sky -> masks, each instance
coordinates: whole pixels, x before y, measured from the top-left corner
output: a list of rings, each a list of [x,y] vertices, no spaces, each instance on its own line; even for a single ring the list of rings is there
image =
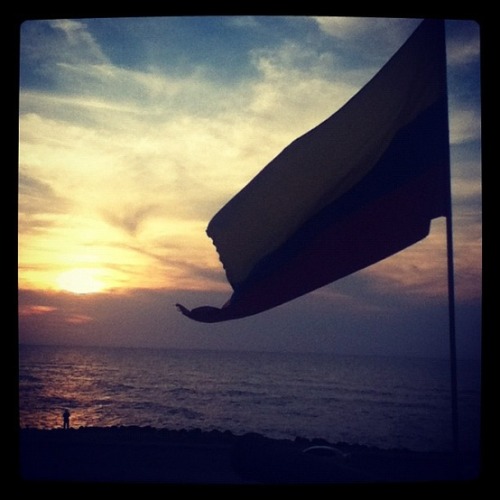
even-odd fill
[[[188,16],[184,17],[65,19],[27,21],[21,25],[20,68],[18,253],[19,339],[21,343],[279,351],[324,351],[345,354],[409,355],[440,357],[448,356],[448,305],[445,220],[435,219],[428,238],[379,263],[286,304],[256,316],[218,324],[199,324],[181,315],[174,306],[177,301],[190,308],[205,305],[221,306],[233,293],[206,229],[211,217],[289,143],[331,115],[368,82],[418,26],[420,19],[308,17]],[[446,21],[458,356],[478,358],[481,350],[482,248],[480,70],[480,27],[473,20]]]

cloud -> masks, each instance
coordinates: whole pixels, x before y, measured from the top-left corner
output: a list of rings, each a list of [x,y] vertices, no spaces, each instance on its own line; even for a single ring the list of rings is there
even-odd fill
[[[202,304],[223,304],[227,297],[227,293],[219,292],[171,290],[132,290],[127,293],[108,293],[84,296],[62,293],[37,292],[21,290],[19,296],[20,305],[41,305],[57,309],[57,313],[21,317],[19,325],[19,339],[21,343],[47,344],[110,345],[161,348],[185,348],[269,351],[336,352],[356,354],[447,356],[448,348],[446,335],[447,311],[443,304],[433,300],[416,306],[398,299],[377,305],[372,294],[370,307],[361,308],[363,296],[341,299],[344,288],[340,282],[325,289],[325,293],[316,292],[257,316],[215,325],[208,325],[190,321],[175,310],[174,303],[180,302],[193,307]],[[457,308],[457,337],[459,354],[466,357],[479,356],[479,310],[475,303],[472,308]],[[63,321],[63,316],[67,319],[89,316],[93,321]],[[328,289],[333,291],[336,300],[327,294]]]
[[[60,68],[66,64],[105,64],[108,60],[98,44],[90,33],[84,22],[73,20],[53,20],[49,21],[26,21],[21,27],[21,85],[29,85],[36,89],[60,88],[62,84]]]
[[[455,65],[464,65],[473,62],[477,61],[480,55],[480,49],[478,37],[467,42],[462,41],[464,40],[451,41],[448,51],[448,63]]]
[[[472,63],[477,64],[480,54],[480,39],[479,35],[480,27],[475,21],[464,20],[462,21],[447,21],[447,57],[448,63],[455,67],[462,67]]]
[[[252,99],[249,105],[249,112],[262,121],[261,126],[266,127],[266,123],[271,123],[274,130],[290,130],[291,126],[294,134],[304,133],[325,119],[345,103],[359,89],[351,78],[352,74],[341,73],[336,74],[332,69],[331,54],[310,49],[294,42],[286,42],[276,48],[256,50],[252,52],[252,62],[258,70],[260,77],[250,88]]]
[[[291,141],[311,129],[343,105],[364,83],[379,61],[391,55],[417,22],[413,20],[362,20],[321,18],[316,20],[324,33],[334,34],[340,41],[332,51],[327,46],[285,37],[276,45],[253,47],[247,56],[252,69],[247,78],[228,82],[216,79],[206,67],[185,65],[182,74],[158,65],[144,69],[112,63],[83,21],[32,24],[28,30],[43,29],[45,35],[38,40],[47,48],[57,40],[58,46],[44,59],[42,53],[36,56],[57,84],[49,90],[32,87],[21,90],[21,146],[20,169],[23,180],[21,199],[26,215],[51,205],[52,215],[36,223],[57,225],[59,235],[66,227],[66,241],[53,239],[53,252],[64,250],[66,263],[78,262],[87,254],[120,274],[116,281],[131,286],[179,286],[191,289],[201,286],[221,290],[224,273],[205,229],[211,217]],[[473,108],[454,104],[452,118],[452,143],[463,144],[478,138],[477,115]],[[358,57],[371,59],[370,68],[348,69],[345,62],[355,51]],[[477,196],[477,183],[457,183],[464,202]],[[397,282],[397,272],[383,267],[372,277],[382,279],[384,272]],[[24,31],[23,41],[34,55],[33,32]],[[368,45],[384,47],[376,58]],[[45,234],[44,249],[50,240]]]
[[[458,104],[451,109],[450,114],[450,141],[452,145],[455,145],[471,141],[477,141],[481,139],[481,119],[479,112],[476,108],[468,107],[464,104]]]
[[[43,233],[57,225],[58,217],[62,216],[72,208],[73,204],[68,198],[59,194],[50,183],[24,173],[20,173],[19,178],[18,226],[18,229],[21,234],[32,234]]]
[[[231,26],[236,28],[251,29],[255,29],[260,27],[259,17],[255,16],[229,16],[227,19],[227,23]]]
[[[387,310],[387,304],[383,304],[379,301],[374,300],[370,293],[365,293],[370,289],[369,282],[366,278],[358,275],[353,275],[348,278],[321,288],[311,292],[311,296],[330,304],[337,309],[343,309],[357,315],[377,314]]]
[[[18,312],[21,317],[27,316],[35,316],[47,314],[57,311],[56,307],[44,305],[21,305]]]
[[[460,206],[460,214],[469,216],[474,212],[480,220],[481,214],[481,207],[482,193],[481,184],[475,179],[465,177],[456,177],[452,183],[452,194],[454,203]],[[468,167],[469,164],[466,163],[461,165],[462,170],[468,169],[474,171],[476,166],[475,164]]]
[[[415,26],[419,21],[413,20],[370,17],[329,17],[325,16],[314,18],[322,31],[338,39],[351,40],[361,38],[372,38],[376,36],[382,41],[386,39],[399,39]]]
[[[103,209],[103,218],[112,225],[123,230],[131,236],[135,237],[140,229],[150,217],[158,211],[158,205],[145,204],[147,205],[143,205],[132,207],[128,206],[119,212]]]
[[[64,164],[73,169],[84,170],[102,184],[110,184],[110,180],[104,178],[111,165],[114,173],[120,170],[121,192],[125,192],[127,180],[139,191],[162,193],[166,202],[173,190],[183,189],[183,203],[175,208],[176,213],[194,215],[194,207],[201,207],[205,217],[251,178],[292,140],[329,115],[323,104],[327,99],[333,111],[353,93],[353,85],[329,82],[321,73],[323,56],[305,52],[296,45],[287,45],[273,51],[254,53],[253,60],[261,76],[232,89],[231,94],[198,75],[172,83],[172,79],[161,74],[145,73],[107,66],[105,72],[83,63],[79,71],[92,81],[83,94],[21,92],[22,108],[38,112],[22,115],[23,153],[28,162],[31,156],[49,160],[46,151],[40,151],[37,146],[48,137],[54,140],[50,154],[62,169]],[[297,61],[309,61],[307,67],[297,66]],[[214,195],[214,201],[208,201],[206,194]]]
[[[19,193],[20,197],[19,212],[23,214],[31,215],[52,213],[65,213],[71,206],[71,201],[65,197],[58,194],[50,184],[26,174],[22,173],[19,176]]]
[[[135,48],[135,59],[126,59],[127,45],[106,46],[114,35],[83,21],[35,22],[23,25],[22,58],[20,173],[20,340],[31,342],[240,349],[344,351],[376,353],[397,352],[428,352],[446,323],[446,264],[443,223],[439,221],[428,239],[385,261],[261,315],[221,325],[200,325],[178,314],[173,304],[180,302],[189,307],[223,304],[232,294],[216,252],[205,231],[209,219],[289,143],[340,108],[394,52],[419,21],[346,23],[324,19],[302,37],[305,21],[293,20],[295,31],[282,19],[279,32],[269,33],[272,20],[244,19],[246,27],[232,25],[232,37],[244,32],[254,37],[235,48],[228,46],[232,63],[241,56],[240,66],[220,71],[199,55],[189,60],[189,37],[181,40],[183,47],[170,59],[172,45],[153,45],[184,33],[180,26],[157,24],[147,41]],[[461,315],[465,304],[473,304],[476,319],[481,292],[481,225],[477,113],[473,99],[464,103],[459,86],[451,86],[450,101],[454,183],[457,314]],[[108,292],[84,297],[66,293],[27,292],[23,287],[47,288],[56,282],[59,273],[76,268],[98,269],[109,286]],[[459,52],[458,43],[452,60],[462,64],[454,82],[458,83],[476,49]],[[477,319],[456,323],[459,330],[478,333]],[[143,36],[130,26],[130,35],[117,29],[131,46]],[[224,42],[218,34],[210,39],[214,51]]]
[[[102,62],[107,62],[107,58],[94,38],[89,32],[85,23],[77,20],[62,19],[60,20],[51,20],[46,22],[54,30],[51,37],[44,38],[52,43],[52,48],[57,50],[57,48],[61,49],[57,56],[59,60]]]
[[[347,62],[350,58],[350,65],[355,65],[361,62],[365,64],[370,62],[376,66],[384,62],[400,47],[418,25],[421,20],[413,19],[350,17],[325,17],[313,17],[320,29],[325,34],[334,38],[338,44],[336,49],[338,53]]]
[[[435,300],[446,300],[448,296],[447,259],[447,248],[444,217],[433,221],[431,232],[424,240],[360,272],[360,274],[370,278],[369,286],[379,293],[390,295],[399,290],[406,295],[422,301]],[[455,225],[453,238],[454,252],[455,284],[455,292],[457,301],[466,302],[480,299],[482,295],[481,242],[480,226],[471,231],[471,227]]]
[[[65,315],[64,321],[66,324],[71,325],[81,325],[91,323],[94,321],[94,318],[86,314],[70,314],[66,316]]]

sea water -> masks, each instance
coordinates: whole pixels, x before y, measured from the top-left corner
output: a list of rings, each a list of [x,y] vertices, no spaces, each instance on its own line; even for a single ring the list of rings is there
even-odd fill
[[[20,345],[19,350],[19,409],[20,427],[55,428],[62,426],[62,412],[67,408],[71,413],[71,426],[147,426],[172,429],[192,429],[230,431],[236,434],[254,432],[275,438],[322,438],[332,443],[341,442],[388,448],[443,451],[451,449],[452,444],[449,364],[447,360],[397,357],[353,356],[311,353],[242,352],[94,347],[65,347]],[[480,409],[480,361],[458,362],[460,436],[462,449],[477,451],[479,445]]]

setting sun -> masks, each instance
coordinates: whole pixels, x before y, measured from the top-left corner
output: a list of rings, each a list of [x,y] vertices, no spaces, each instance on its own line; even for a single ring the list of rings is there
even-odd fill
[[[60,274],[57,280],[57,283],[60,289],[79,294],[96,293],[101,291],[106,287],[100,280],[96,278],[97,271],[93,269],[72,269],[74,270],[67,271]]]

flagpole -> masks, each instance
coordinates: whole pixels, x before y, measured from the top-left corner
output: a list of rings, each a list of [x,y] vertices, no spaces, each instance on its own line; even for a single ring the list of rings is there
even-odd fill
[[[450,360],[451,390],[452,420],[453,451],[458,454],[459,448],[458,402],[457,373],[456,346],[455,313],[454,267],[453,256],[453,239],[452,224],[451,201],[450,195],[450,205],[446,221],[447,245],[448,277],[449,313],[449,338]]]
[[[451,174],[451,156],[448,148],[447,175],[447,190],[446,227],[447,263],[448,284],[449,332],[450,379],[451,385],[451,402],[452,424],[453,452],[458,455],[459,449],[459,436],[458,403],[457,370],[456,341],[455,312],[455,294],[454,271],[453,233],[452,214],[452,197]],[[445,21],[442,19],[442,28],[444,59],[446,62]],[[446,63],[444,68],[445,74],[444,81],[447,82],[446,67]],[[448,104],[446,101],[446,114],[449,118]],[[449,145],[449,121],[448,127],[447,139]]]

